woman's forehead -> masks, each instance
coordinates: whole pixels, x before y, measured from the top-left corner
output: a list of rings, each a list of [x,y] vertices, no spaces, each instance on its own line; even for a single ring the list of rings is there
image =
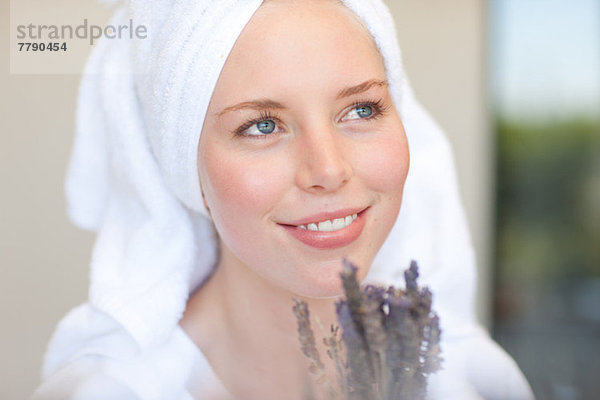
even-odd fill
[[[228,92],[233,88],[243,97],[245,90],[255,90],[258,85],[268,90],[285,91],[297,85],[304,86],[329,87],[333,90],[372,79],[385,80],[383,60],[370,34],[354,14],[336,1],[317,1],[311,0],[299,2],[283,0],[271,0],[257,11],[240,35],[227,60],[216,88],[217,92],[224,87]]]

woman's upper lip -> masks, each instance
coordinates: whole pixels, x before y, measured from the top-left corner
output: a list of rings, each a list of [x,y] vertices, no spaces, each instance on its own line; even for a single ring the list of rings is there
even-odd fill
[[[360,208],[350,208],[342,209],[334,211],[329,211],[321,212],[304,217],[300,219],[284,223],[280,222],[279,224],[284,225],[295,225],[293,226],[306,225],[311,223],[342,218],[346,217],[346,216],[360,213],[369,207],[362,207]]]

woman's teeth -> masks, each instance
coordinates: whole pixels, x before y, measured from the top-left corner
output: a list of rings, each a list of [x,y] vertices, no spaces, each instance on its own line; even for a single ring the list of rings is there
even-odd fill
[[[335,231],[342,229],[350,225],[357,218],[357,214],[348,215],[347,217],[341,218],[306,224],[308,225],[299,225],[298,227],[301,229],[305,229],[313,231],[324,231],[328,232]]]

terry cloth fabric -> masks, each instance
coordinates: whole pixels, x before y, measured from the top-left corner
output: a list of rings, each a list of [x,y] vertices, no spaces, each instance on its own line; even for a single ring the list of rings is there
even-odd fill
[[[121,25],[131,20],[147,27],[148,38],[131,40],[100,39],[89,60],[80,86],[77,114],[77,131],[66,184],[69,216],[77,226],[98,232],[91,262],[89,301],[71,311],[60,322],[48,346],[42,370],[42,384],[33,398],[120,399],[191,399],[185,381],[196,364],[182,350],[178,324],[189,296],[210,273],[215,263],[216,247],[212,226],[202,202],[197,171],[197,145],[207,107],[220,72],[238,36],[262,1],[256,0],[132,0],[116,11],[110,24]],[[381,0],[344,0],[344,4],[361,19],[374,38],[384,59],[391,94],[405,126],[411,155],[411,164],[398,220],[374,262],[367,281],[403,285],[402,272],[413,258],[419,262],[422,285],[428,285],[434,294],[434,307],[440,315],[445,369],[431,378],[431,398],[467,398],[530,399],[532,393],[516,365],[478,326],[473,313],[473,295],[476,281],[473,251],[458,192],[451,150],[445,135],[415,99],[405,75],[391,15]]]

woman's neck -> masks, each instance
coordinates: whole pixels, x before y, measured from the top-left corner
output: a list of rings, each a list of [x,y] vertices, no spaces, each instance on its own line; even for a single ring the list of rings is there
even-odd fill
[[[311,314],[311,323],[322,358],[326,358],[322,343],[323,332],[315,323],[316,316],[325,328],[335,322],[335,298],[319,299],[308,299],[294,294],[264,279],[242,263],[232,254],[225,250],[214,273],[201,289],[192,296],[181,324],[196,343],[225,385],[233,394],[245,399],[258,398],[301,398],[300,394],[307,379],[313,379],[307,376],[309,362],[301,352],[296,319],[292,311],[293,298],[307,301]]]

